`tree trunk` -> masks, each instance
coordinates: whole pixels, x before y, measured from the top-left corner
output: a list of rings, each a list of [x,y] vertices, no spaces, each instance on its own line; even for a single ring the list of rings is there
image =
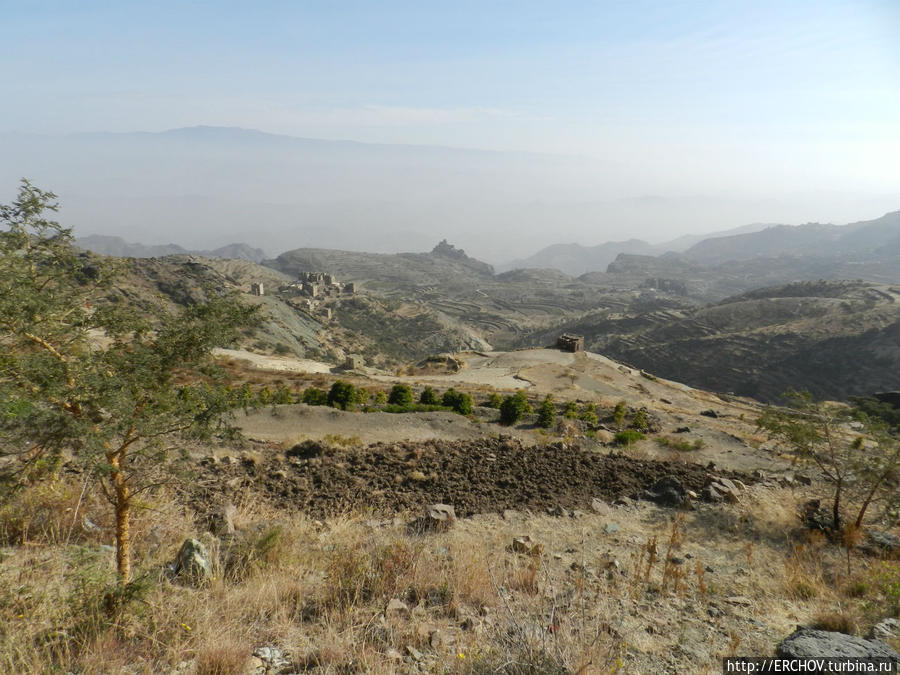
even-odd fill
[[[130,540],[130,490],[124,475],[124,463],[125,457],[124,452],[117,452],[111,457],[110,462],[114,469],[112,479],[115,491],[116,541],[116,561],[120,584],[124,585],[129,583],[131,579]]]
[[[841,529],[841,523],[840,508],[842,493],[842,479],[838,479],[836,486],[835,495],[833,505],[833,530],[835,534],[839,533]]]

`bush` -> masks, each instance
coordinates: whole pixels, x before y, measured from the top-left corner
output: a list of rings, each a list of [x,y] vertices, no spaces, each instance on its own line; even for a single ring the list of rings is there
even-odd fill
[[[315,406],[322,406],[329,403],[328,393],[321,389],[314,387],[308,387],[303,393],[302,398],[302,402],[308,405]]]
[[[583,421],[589,424],[598,424],[598,417],[596,413],[596,409],[595,404],[591,402],[586,404],[583,409],[579,417]]]
[[[439,402],[438,398],[434,390],[431,386],[426,386],[423,390],[421,394],[419,399],[419,403],[425,405],[437,405]]]
[[[281,405],[288,404],[294,404],[295,402],[294,397],[290,390],[285,386],[281,386],[275,391],[273,398],[273,403]]]
[[[405,384],[397,384],[393,386],[387,401],[390,405],[405,406],[411,405],[413,401],[413,395],[410,386]]]
[[[385,405],[388,400],[387,394],[384,391],[380,390],[375,393],[374,399],[374,403],[377,405]]]
[[[516,394],[505,397],[500,407],[500,423],[505,426],[511,426],[517,423],[526,413],[530,413],[532,410],[526,395],[523,391],[518,391]]]
[[[567,419],[577,419],[577,403],[574,401],[567,401],[564,407],[563,413],[563,417]]]
[[[443,396],[441,400],[441,405],[452,409],[459,414],[468,415],[472,413],[473,407],[473,399],[469,394],[462,392],[458,392],[451,387]]]
[[[649,428],[649,423],[647,419],[645,411],[641,409],[635,414],[631,424],[631,428],[641,431],[647,431]]]
[[[625,401],[620,401],[614,406],[613,417],[613,424],[618,427],[620,427],[624,424],[627,412],[627,407]]]
[[[486,403],[486,407],[495,409],[499,409],[502,405],[503,399],[499,393],[493,392],[488,399]]]
[[[697,439],[692,442],[687,440],[675,439],[668,437],[660,437],[655,439],[658,445],[662,447],[668,448],[684,452],[698,450],[704,447],[704,441],[701,439]]]
[[[645,438],[644,434],[635,430],[626,430],[615,433],[614,440],[615,444],[619,446],[629,446],[636,442]]]
[[[343,410],[353,410],[356,402],[356,388],[351,384],[341,380],[337,380],[333,384],[328,394],[327,401],[328,405]]]
[[[537,421],[537,425],[542,428],[551,428],[554,423],[556,415],[556,406],[550,394],[547,395],[539,407],[537,412],[538,416]]]

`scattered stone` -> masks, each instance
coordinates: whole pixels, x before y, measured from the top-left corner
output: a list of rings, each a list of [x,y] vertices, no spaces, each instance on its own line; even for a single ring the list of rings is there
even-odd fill
[[[431,648],[437,651],[443,650],[450,644],[449,635],[440,629],[436,629],[431,631],[429,638],[429,644]]]
[[[680,427],[678,427],[674,432],[680,434],[685,433],[690,433],[691,431],[690,427],[684,426]]]
[[[869,640],[841,633],[798,627],[793,634],[783,640],[776,648],[776,656],[783,658],[803,659],[827,657],[846,657],[887,658],[900,665],[900,655],[880,640]]]
[[[530,555],[540,555],[543,551],[543,545],[534,541],[529,535],[523,535],[514,538],[512,542],[512,548],[514,552]]]
[[[393,661],[401,661],[403,657],[399,651],[394,648],[390,648],[386,653],[387,658]]]
[[[808,486],[812,484],[812,480],[811,477],[802,474],[798,474],[794,476],[797,483],[803,485]]]
[[[547,509],[548,515],[555,517],[565,517],[570,515],[570,512],[566,509],[560,506],[555,506]]]
[[[426,507],[424,517],[417,523],[421,529],[429,530],[427,529],[442,531],[449,529],[456,521],[456,514],[453,506],[445,504],[437,503]]]
[[[591,507],[593,511],[601,515],[605,515],[611,512],[611,508],[607,503],[599,499],[593,498],[591,503]]]
[[[900,537],[879,530],[869,529],[867,532],[866,540],[861,548],[866,553],[870,555],[892,558],[900,557]]]
[[[235,530],[234,522],[234,517],[236,514],[236,508],[233,504],[229,502],[216,511],[210,519],[210,529],[212,533],[220,536],[234,534]]]
[[[603,530],[605,534],[611,534],[620,531],[621,528],[619,524],[613,522],[609,522],[604,526]]]
[[[422,653],[414,647],[410,645],[407,645],[406,650],[407,654],[415,661],[420,661],[424,658]]]
[[[684,564],[686,560],[687,559],[675,556],[672,556],[667,560],[671,563],[679,566]]]
[[[710,606],[707,610],[707,614],[712,618],[719,618],[724,616],[724,612],[714,606]]]
[[[900,635],[900,621],[893,618],[887,618],[874,625],[868,634],[868,638],[873,639],[886,640],[890,638],[894,638]]]
[[[173,575],[180,577],[193,584],[198,585],[209,581],[212,577],[212,565],[206,546],[197,539],[189,538],[184,541],[171,568]]]
[[[714,573],[714,568],[708,565],[703,569],[708,573]]]
[[[730,596],[725,599],[728,603],[741,606],[751,606],[753,603],[753,601],[745,596]]]
[[[394,598],[389,601],[385,610],[385,616],[389,618],[393,616],[408,616],[410,613],[410,609],[401,599]]]
[[[279,673],[291,666],[291,662],[279,648],[270,646],[258,647],[253,651],[252,656],[258,659],[263,663],[264,673]]]
[[[707,409],[700,412],[700,415],[712,418],[718,418],[719,416],[717,412],[715,410],[711,409]]]
[[[667,476],[657,481],[649,490],[644,493],[645,498],[659,505],[664,506],[677,507],[683,505],[689,500],[685,489],[679,480],[673,476]]]

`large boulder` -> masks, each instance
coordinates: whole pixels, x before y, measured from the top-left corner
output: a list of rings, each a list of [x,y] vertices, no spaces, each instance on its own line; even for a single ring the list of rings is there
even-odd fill
[[[193,538],[188,538],[183,543],[172,566],[173,575],[196,585],[210,581],[212,577],[212,562],[206,546],[198,540]]]
[[[685,505],[689,503],[689,497],[686,490],[678,479],[673,476],[666,476],[657,481],[650,489],[645,491],[644,498],[661,506],[678,507]]]
[[[780,643],[776,648],[776,656],[783,658],[805,659],[827,657],[853,657],[888,658],[900,665],[900,655],[885,643],[880,640],[862,638],[841,633],[798,627],[796,631]]]

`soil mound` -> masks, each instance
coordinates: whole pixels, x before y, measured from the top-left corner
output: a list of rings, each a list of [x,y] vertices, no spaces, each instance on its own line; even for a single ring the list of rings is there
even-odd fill
[[[294,508],[318,518],[360,508],[372,508],[375,512],[420,511],[425,504],[439,502],[453,505],[459,516],[513,509],[589,508],[593,498],[612,500],[623,496],[638,497],[663,477],[675,477],[685,490],[701,491],[716,476],[727,476],[751,483],[751,477],[718,471],[692,464],[633,459],[622,455],[603,455],[561,443],[544,446],[526,446],[509,437],[470,441],[440,441],[381,443],[354,449],[337,449],[315,442],[306,442],[288,451],[285,458],[261,462],[247,460],[225,463],[211,459],[202,460],[200,474],[190,487],[192,501],[203,509],[251,490],[281,507]]]

